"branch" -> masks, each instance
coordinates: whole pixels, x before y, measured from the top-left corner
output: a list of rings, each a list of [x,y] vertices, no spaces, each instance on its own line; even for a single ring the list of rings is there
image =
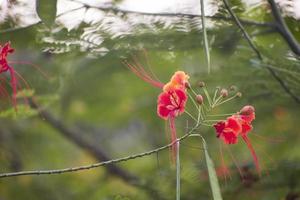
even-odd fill
[[[228,2],[227,0],[223,0],[223,2],[225,6],[226,10],[227,9],[231,16],[234,21],[241,30],[243,34],[250,46],[256,54],[259,59],[262,60],[262,57],[259,51],[256,47],[254,43],[252,41],[249,35],[246,31],[242,24],[241,23],[239,19],[235,14],[230,7]]]
[[[223,0],[224,4],[226,8],[230,14],[234,21],[241,30],[244,36],[248,42],[250,46],[256,54],[259,60],[261,60],[263,63],[263,59],[261,54],[258,49],[252,41],[251,38],[241,23],[239,19],[231,9],[227,0]],[[266,67],[271,74],[278,82],[287,94],[288,94],[293,98],[295,102],[300,104],[300,98],[292,92],[288,86],[287,85],[273,69],[267,66]]]
[[[44,121],[46,122],[61,133],[61,134],[67,138],[72,141],[80,147],[87,150],[90,153],[96,157],[99,161],[103,161],[110,160],[110,159],[106,153],[102,151],[99,147],[94,144],[90,143],[84,139],[81,135],[82,135],[79,131],[73,128],[65,126],[62,122],[62,120],[56,118],[50,113],[42,109],[31,99],[29,99],[31,107],[39,111],[39,114]],[[111,164],[106,166],[107,169],[111,174],[119,176],[122,179],[127,182],[134,183],[138,181],[138,178],[132,175],[115,165]]]
[[[123,9],[116,7],[110,6],[106,7],[96,6],[92,6],[90,5],[77,0],[69,0],[71,1],[79,3],[83,5],[87,8],[95,8],[104,11],[109,11],[118,12],[126,14],[133,14],[151,16],[171,17],[181,17],[196,18],[200,18],[203,16],[195,14],[175,13],[166,12],[156,13],[146,12],[129,10]],[[246,25],[264,26],[271,27],[275,27],[275,24],[267,22],[260,22],[248,20],[240,20]],[[222,20],[226,21],[231,20],[232,20],[232,18],[224,16],[218,15],[215,15],[211,16],[205,16],[206,18]]]
[[[191,133],[194,129],[193,130],[179,138],[175,141],[166,145],[146,152],[132,155],[116,159],[108,160],[103,162],[95,163],[94,164],[81,166],[69,168],[50,170],[46,170],[28,171],[24,171],[8,173],[4,173],[0,174],[0,178],[12,177],[16,176],[37,175],[43,175],[58,174],[74,172],[78,171],[87,170],[100,167],[103,166],[110,166],[117,163],[124,162],[126,161],[151,155],[164,150],[170,147],[178,141],[180,141],[186,139]]]
[[[270,5],[273,16],[276,22],[275,24],[277,29],[282,36],[286,41],[290,47],[293,52],[297,55],[300,56],[300,45],[293,35],[290,31],[283,18],[281,15],[279,10],[274,0],[268,0],[268,1]]]
[[[1,174],[0,178],[15,176],[31,175],[54,174],[59,174],[74,171],[85,170],[97,167],[104,166],[110,174],[117,176],[126,182],[133,186],[135,186],[145,190],[152,199],[160,200],[165,198],[160,195],[153,186],[146,181],[141,181],[138,177],[134,176],[128,172],[117,166],[116,163],[124,161],[130,158],[131,156],[126,157],[118,159],[110,159],[101,149],[98,145],[90,143],[84,139],[81,135],[84,135],[76,129],[67,126],[63,124],[61,120],[56,118],[50,113],[38,106],[34,99],[28,99],[30,106],[38,111],[41,118],[47,123],[68,139],[87,151],[101,162],[87,166],[73,167],[68,169],[56,170],[36,171],[37,173],[30,171]],[[149,154],[149,152],[145,152],[145,156]],[[134,156],[137,157],[142,156],[138,154]]]

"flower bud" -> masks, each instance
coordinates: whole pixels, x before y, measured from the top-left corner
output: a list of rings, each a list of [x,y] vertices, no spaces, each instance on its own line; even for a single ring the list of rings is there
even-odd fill
[[[189,82],[185,82],[185,88],[190,89],[191,87],[190,83]]]
[[[206,84],[202,81],[199,81],[198,84],[199,87],[204,87],[205,85]]]
[[[228,90],[223,88],[222,90],[221,88],[220,95],[224,98],[226,98],[228,95]]]
[[[247,115],[249,115],[255,112],[255,108],[254,107],[250,105],[248,105],[244,106],[240,111],[240,114]]]
[[[202,105],[204,100],[203,101],[203,96],[199,94],[197,95],[196,96],[196,100],[199,105]]]
[[[237,86],[233,85],[232,86],[231,85],[229,89],[231,90],[229,91],[236,91],[237,90]]]
[[[236,95],[238,97],[242,97],[242,93],[241,92],[237,92]]]

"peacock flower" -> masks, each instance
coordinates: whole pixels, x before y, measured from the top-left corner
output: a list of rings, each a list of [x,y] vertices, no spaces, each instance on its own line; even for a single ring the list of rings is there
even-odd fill
[[[185,106],[188,98],[186,89],[189,84],[188,82],[189,76],[185,72],[181,71],[176,71],[168,83],[164,84],[157,79],[155,75],[154,75],[151,70],[149,74],[139,63],[135,65],[125,62],[127,66],[133,73],[146,82],[150,83],[153,86],[162,89],[162,91],[158,97],[157,104],[157,115],[161,118],[168,121],[171,134],[171,142],[174,144],[171,146],[172,154],[172,158],[174,162],[177,151],[177,146],[176,142],[177,138],[175,122],[175,118],[181,114],[185,111]]]
[[[158,97],[157,106],[157,113],[159,117],[166,120],[169,118],[174,118],[183,113],[184,112],[187,99],[187,96],[185,91],[181,89],[175,89],[173,90],[165,91],[161,93]]]
[[[222,139],[225,144],[235,144],[238,142],[238,138],[240,131],[241,133],[242,128],[241,124],[240,124],[238,119],[234,116],[230,116],[232,117],[228,117],[226,121],[221,121],[214,125],[215,130],[216,128],[217,136],[218,138]]]
[[[226,119],[226,121],[220,121],[214,125],[214,127],[217,133],[217,137],[221,139],[222,139],[225,144],[236,144],[238,141],[238,137],[241,136],[243,140],[246,144],[248,149],[249,149],[254,161],[257,171],[260,172],[260,168],[258,158],[252,145],[248,137],[248,133],[253,129],[252,122],[255,118],[255,111],[254,107],[250,105],[245,105],[238,113],[231,116]]]

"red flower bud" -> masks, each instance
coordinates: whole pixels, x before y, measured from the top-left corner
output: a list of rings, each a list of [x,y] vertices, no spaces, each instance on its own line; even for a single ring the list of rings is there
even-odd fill
[[[227,97],[228,95],[228,90],[226,89],[221,89],[220,94],[223,98]]]
[[[235,95],[238,97],[242,97],[242,93],[240,92],[239,92]]]
[[[202,81],[199,81],[198,84],[199,87],[204,87],[205,85],[206,84]]]
[[[203,103],[203,96],[199,94],[196,96],[196,100],[199,105],[202,105]]]

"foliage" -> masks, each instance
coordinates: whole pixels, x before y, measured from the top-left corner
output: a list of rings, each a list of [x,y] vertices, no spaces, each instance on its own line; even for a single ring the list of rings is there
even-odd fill
[[[26,79],[34,93],[20,94],[17,115],[5,101],[1,101],[0,154],[1,173],[22,170],[63,168],[100,162],[94,155],[40,117],[35,109],[30,108],[24,97],[28,99],[33,95],[41,106],[50,112],[66,126],[76,130],[84,140],[106,152],[111,159],[149,150],[167,144],[164,133],[164,122],[156,116],[156,99],[158,92],[132,74],[123,64],[124,60],[130,61],[138,60],[144,67],[150,66],[157,76],[165,83],[176,70],[184,70],[190,75],[193,88],[197,88],[197,81],[204,81],[207,85],[208,91],[214,91],[217,86],[229,89],[231,85],[235,85],[235,92],[241,91],[243,97],[216,109],[216,113],[232,113],[247,103],[255,106],[257,119],[254,123],[253,134],[249,134],[262,164],[262,176],[258,177],[250,155],[245,145],[239,144],[229,147],[236,160],[236,164],[228,153],[224,154],[224,160],[232,174],[230,179],[218,177],[223,199],[287,199],[291,196],[299,196],[299,130],[299,105],[282,88],[265,68],[270,67],[275,70],[293,92],[300,96],[299,58],[292,52],[284,39],[272,25],[274,19],[266,2],[250,7],[240,1],[230,1],[232,7],[264,58],[264,62],[258,59],[222,4],[213,0],[206,8],[215,8],[206,18],[208,42],[210,48],[211,74],[207,75],[207,68],[200,17],[192,10],[190,15],[163,15],[128,12],[121,7],[123,1],[114,1],[112,5],[99,3],[90,5],[74,4],[74,10],[62,16],[60,1],[38,1],[39,4],[30,6],[26,1],[10,1],[17,4],[10,8],[11,12],[2,20],[0,10],[0,44],[10,41],[16,53],[8,59],[19,61],[27,61],[37,65],[50,76],[45,79],[38,70],[28,65],[14,64],[14,68]],[[144,185],[136,185],[111,174],[104,168],[61,175],[29,176],[1,179],[0,184],[0,199],[110,199],[159,199],[150,195],[154,192],[165,199],[175,199],[176,171],[170,166],[168,150],[150,156],[121,163],[116,165],[138,177]],[[199,140],[190,139],[180,142],[181,185],[180,194],[182,199],[213,199],[208,182],[215,177],[212,168],[207,168],[205,161],[211,167],[210,161]],[[217,171],[222,164],[214,130],[201,126],[201,134],[205,137],[211,159],[214,163]],[[299,19],[281,7],[282,14],[295,38],[300,42]],[[188,116],[183,116],[176,125],[179,137],[186,133],[186,120],[191,127],[191,121]],[[237,164],[245,175],[242,181],[236,166]],[[218,196],[218,186],[213,186],[214,196]],[[20,7],[25,8],[26,12],[18,13]],[[67,27],[71,19],[77,22]],[[200,10],[200,0],[199,5],[190,7]],[[193,110],[192,106],[188,105],[187,110]],[[99,17],[92,20],[89,16]]]

